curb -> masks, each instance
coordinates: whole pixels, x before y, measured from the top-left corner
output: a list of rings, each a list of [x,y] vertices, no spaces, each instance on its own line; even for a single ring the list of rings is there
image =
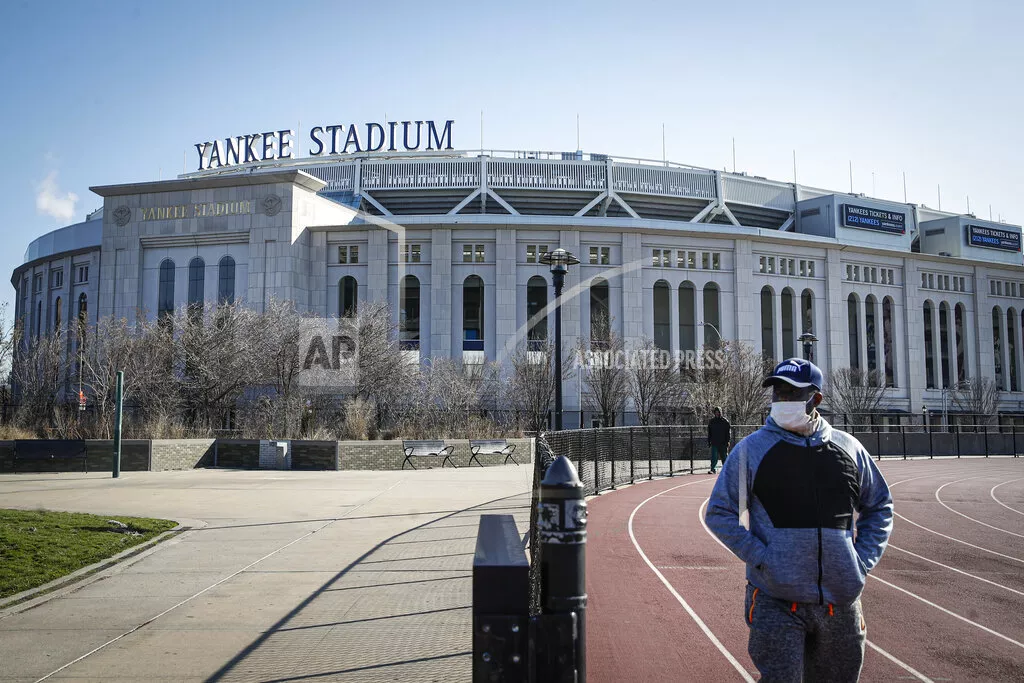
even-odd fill
[[[207,526],[206,522],[198,520],[182,520],[174,527],[145,542],[46,583],[0,600],[0,620],[46,603],[50,600],[65,595],[111,575],[149,556],[158,549],[159,544],[172,540],[184,534]]]

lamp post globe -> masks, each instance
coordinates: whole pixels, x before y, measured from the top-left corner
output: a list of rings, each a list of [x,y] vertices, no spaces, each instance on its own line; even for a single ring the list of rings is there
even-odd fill
[[[562,373],[561,350],[561,298],[565,275],[568,271],[568,267],[581,262],[570,252],[562,248],[558,248],[550,252],[546,252],[539,257],[539,262],[549,266],[552,274],[555,297],[555,347],[554,362],[555,384],[555,431],[561,430],[563,425],[562,410]]]
[[[818,338],[814,334],[809,331],[802,333],[798,339],[803,345],[804,359],[813,362],[811,355],[812,353],[812,344],[817,342]]]

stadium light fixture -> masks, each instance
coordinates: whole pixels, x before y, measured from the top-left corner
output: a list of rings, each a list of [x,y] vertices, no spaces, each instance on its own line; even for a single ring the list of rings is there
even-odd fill
[[[555,381],[555,431],[561,431],[563,426],[562,411],[562,370],[561,347],[561,297],[564,284],[564,279],[569,266],[581,263],[572,253],[562,248],[558,248],[550,252],[546,252],[539,257],[539,262],[549,266],[552,273],[555,297],[555,361],[554,365]]]

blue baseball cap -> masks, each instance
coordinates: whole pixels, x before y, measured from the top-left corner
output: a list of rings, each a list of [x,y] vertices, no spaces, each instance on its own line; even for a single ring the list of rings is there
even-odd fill
[[[777,381],[783,381],[795,387],[804,388],[812,386],[821,391],[823,383],[823,376],[819,368],[809,361],[797,358],[792,358],[784,361],[776,366],[772,374],[763,381],[762,386],[767,388]]]

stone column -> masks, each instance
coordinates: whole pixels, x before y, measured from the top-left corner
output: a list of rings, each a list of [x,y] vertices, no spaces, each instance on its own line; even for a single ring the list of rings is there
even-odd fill
[[[773,343],[776,362],[780,361],[785,358],[785,351],[782,344],[783,337],[782,332],[782,299],[780,291],[772,293],[773,325]]]
[[[869,372],[867,344],[867,316],[868,308],[867,295],[861,297],[856,332],[858,341],[859,361],[860,367],[863,372]],[[877,347],[876,349],[876,364],[877,362]]]

